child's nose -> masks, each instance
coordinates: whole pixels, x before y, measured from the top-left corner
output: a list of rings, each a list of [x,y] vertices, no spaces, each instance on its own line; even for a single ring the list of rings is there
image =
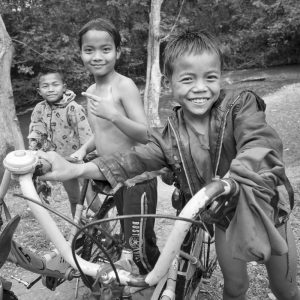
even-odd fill
[[[193,85],[193,91],[197,92],[200,91],[205,91],[207,90],[207,86],[204,80],[197,80],[195,83],[194,87]]]
[[[94,54],[93,59],[95,60],[99,60],[103,59],[103,57],[101,51],[95,51]]]

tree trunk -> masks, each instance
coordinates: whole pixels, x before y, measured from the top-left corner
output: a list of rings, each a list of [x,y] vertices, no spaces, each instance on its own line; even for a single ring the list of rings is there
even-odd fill
[[[1,105],[0,114],[0,157],[1,163],[8,151],[15,149],[24,149],[24,143],[16,113],[13,96],[10,73],[12,59],[13,53],[13,47],[11,39],[8,34],[4,23],[0,14],[0,107]]]
[[[144,106],[148,119],[150,127],[161,127],[161,124],[159,116],[159,99],[161,88],[161,73],[159,63],[160,39],[160,15],[161,7],[163,0],[151,0],[151,8],[149,18],[149,26],[148,43],[147,50],[148,54],[147,59],[147,69],[146,84],[144,96]]]

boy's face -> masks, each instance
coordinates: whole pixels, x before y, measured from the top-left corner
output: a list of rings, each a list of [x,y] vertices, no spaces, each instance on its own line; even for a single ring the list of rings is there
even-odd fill
[[[189,118],[193,118],[196,116],[202,118],[206,117],[209,113],[213,105],[218,98],[220,93],[221,73],[221,65],[219,57],[216,53],[206,51],[199,54],[186,54],[176,59],[173,64],[173,73],[170,82],[170,87],[171,87],[174,99],[182,106],[185,116]]]
[[[63,95],[64,91],[65,93],[66,88],[59,73],[51,73],[40,76],[39,85],[38,91],[42,98],[48,102],[53,103],[54,103],[62,99]]]
[[[120,50],[116,49],[114,41],[111,35],[105,31],[93,30],[88,30],[82,37],[81,58],[85,67],[95,76],[104,76],[110,73],[114,70],[115,64],[120,55]]]

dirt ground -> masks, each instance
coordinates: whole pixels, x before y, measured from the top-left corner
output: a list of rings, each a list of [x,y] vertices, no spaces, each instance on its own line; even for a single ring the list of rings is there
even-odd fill
[[[300,139],[299,135],[300,129],[300,111],[299,107],[300,95],[300,83],[283,87],[274,93],[266,95],[264,98],[267,105],[267,118],[270,124],[276,129],[283,140],[284,144],[284,158],[287,168],[287,173],[295,189],[296,203],[291,220],[292,227],[296,238],[297,248],[300,249],[300,207],[299,203],[300,183],[300,154],[299,147]],[[68,300],[75,299],[75,281],[64,283],[53,292],[46,289],[40,282],[29,290],[23,285],[15,280],[11,280],[11,275],[20,278],[29,282],[38,276],[27,272],[8,263],[6,263],[0,272],[1,276],[13,281],[13,290],[21,300],[58,300],[63,299]],[[7,198],[7,202],[11,210],[14,214],[18,213],[22,216],[22,220],[15,235],[15,239],[26,246],[40,253],[44,253],[51,245],[45,238],[43,233],[34,219],[30,211],[26,209],[26,204],[21,200],[12,197],[12,193],[19,189],[16,187],[9,191]],[[249,268],[250,286],[247,299],[254,300],[268,299],[273,300],[275,299],[268,287],[268,282],[264,268],[258,264],[250,263]],[[209,282],[203,285],[203,289],[202,300],[216,300],[221,298],[223,279],[218,267]],[[159,197],[158,214],[162,213],[173,214],[173,209],[170,204],[170,199],[173,188],[160,182],[159,183],[158,193]],[[65,214],[69,214],[69,209],[66,201],[62,201],[66,196],[60,184],[53,185],[53,198],[51,201],[51,205]],[[156,222],[156,229],[159,240],[159,246],[162,247],[168,235],[171,225],[170,221],[160,220]],[[79,283],[78,295],[77,299],[81,300],[85,300],[89,299],[89,293],[82,283]],[[57,219],[59,226],[63,231],[66,230],[66,224],[62,221]],[[300,274],[298,274],[298,285],[300,285]],[[298,267],[300,262],[298,259]]]

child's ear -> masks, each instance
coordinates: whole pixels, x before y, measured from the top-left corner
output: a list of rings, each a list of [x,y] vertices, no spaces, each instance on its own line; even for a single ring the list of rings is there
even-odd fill
[[[37,93],[41,96],[42,96],[39,88],[37,88]]]
[[[63,92],[66,92],[67,88],[65,82],[63,85]]]

